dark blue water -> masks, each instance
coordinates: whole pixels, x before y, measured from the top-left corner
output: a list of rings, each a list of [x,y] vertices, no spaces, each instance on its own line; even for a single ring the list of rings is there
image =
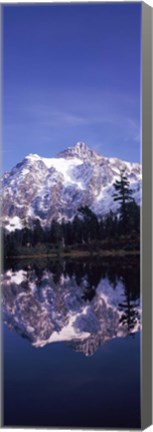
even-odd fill
[[[21,335],[15,327],[11,330],[4,324],[3,352],[4,360],[3,388],[4,392],[4,426],[62,427],[113,428],[128,428],[137,429],[141,427],[140,420],[140,335],[138,331],[123,337],[115,336],[97,348],[92,355],[87,356],[82,352],[77,352],[70,344],[63,342],[53,342],[37,348],[32,345],[27,338],[26,333]]]
[[[115,339],[101,347],[92,357],[86,357],[81,353],[77,353],[62,343],[55,343],[36,349],[14,332],[10,332],[5,325],[4,335],[4,426],[60,426],[70,427],[131,428],[140,428],[140,341],[139,334],[120,339]]]

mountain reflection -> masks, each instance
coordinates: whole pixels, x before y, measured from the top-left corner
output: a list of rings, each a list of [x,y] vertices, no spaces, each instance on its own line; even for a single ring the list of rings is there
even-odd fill
[[[27,265],[21,268],[13,266],[7,268],[3,275],[2,289],[3,293],[2,297],[4,322],[8,325],[10,329],[14,329],[23,337],[27,338],[34,347],[42,347],[49,343],[55,342],[64,341],[75,350],[83,352],[86,355],[92,355],[104,343],[113,338],[126,336],[134,333],[140,329],[140,297],[139,260],[134,264],[126,260],[121,259],[121,262],[86,262],[82,261],[78,262],[55,262],[44,265]]]

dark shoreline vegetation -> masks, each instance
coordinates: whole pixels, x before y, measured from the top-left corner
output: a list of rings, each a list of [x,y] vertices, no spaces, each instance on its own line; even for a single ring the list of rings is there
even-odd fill
[[[52,221],[50,227],[42,227],[39,218],[34,219],[32,227],[28,226],[26,221],[24,221],[24,228],[9,232],[2,228],[2,239],[4,247],[4,258],[19,257],[33,257],[48,256],[53,257],[70,256],[75,258],[89,256],[109,256],[135,254],[140,254],[140,208],[136,203],[132,196],[133,192],[129,187],[129,183],[123,171],[121,173],[120,180],[117,180],[114,185],[115,191],[113,195],[114,201],[118,201],[119,205],[118,213],[109,212],[106,216],[102,217],[98,216],[87,206],[81,207],[77,210],[77,213],[72,221],[62,221],[61,223],[54,219]]]
[[[74,258],[88,256],[99,256],[140,254],[140,233],[139,220],[132,228],[130,223],[124,228],[122,224],[112,212],[102,220],[99,221],[94,213],[86,207],[80,210],[89,215],[82,220],[81,221],[77,215],[72,222],[69,222],[61,224],[53,220],[50,229],[44,229],[41,227],[39,219],[36,219],[33,229],[25,228],[8,233],[6,233],[3,229],[2,234],[4,249],[4,257],[8,258],[16,256],[20,258],[24,257],[49,256],[55,257],[66,256],[74,256]]]

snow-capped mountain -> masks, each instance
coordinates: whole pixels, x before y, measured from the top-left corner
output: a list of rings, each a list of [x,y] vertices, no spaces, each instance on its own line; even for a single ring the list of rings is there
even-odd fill
[[[4,273],[2,280],[2,297],[3,319],[10,329],[15,329],[21,336],[26,337],[34,347],[39,348],[53,342],[58,342],[63,341],[67,343],[74,349],[82,352],[86,355],[93,355],[99,347],[107,341],[117,337],[126,337],[129,332],[129,318],[125,319],[124,303],[126,303],[125,291],[122,280],[118,280],[115,289],[106,276],[99,281],[93,297],[90,301],[85,295],[88,291],[87,281],[85,276],[78,285],[75,277],[62,273],[57,283],[55,283],[54,276],[52,272],[44,270],[39,278],[34,269],[27,270],[21,270],[15,271],[9,270]],[[133,323],[131,330],[132,333],[138,332],[141,326],[140,321],[141,311],[139,299],[128,302],[128,307],[130,311],[130,316]]]
[[[133,196],[139,205],[141,198],[141,165],[137,163],[129,163],[116,158],[108,158],[101,155],[92,150],[84,143],[78,142],[77,144],[58,154],[56,158],[45,158],[35,154],[29,154],[8,173],[5,173],[2,178],[2,194],[1,217],[2,225],[10,231],[16,228],[22,228],[25,222],[31,226],[34,219],[39,218],[42,226],[49,226],[53,218],[59,221],[72,219],[80,206],[87,206],[99,216],[106,214],[111,209],[116,212],[118,204],[113,200],[114,184],[115,180],[120,178],[120,173],[123,169],[130,182],[130,186],[133,190]]]

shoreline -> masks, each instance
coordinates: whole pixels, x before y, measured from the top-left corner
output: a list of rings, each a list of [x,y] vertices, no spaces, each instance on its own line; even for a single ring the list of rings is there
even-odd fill
[[[128,251],[126,250],[108,250],[96,252],[83,251],[73,250],[75,251],[67,252],[56,252],[48,253],[28,254],[14,255],[7,257],[9,256],[4,256],[4,259],[30,259],[53,258],[59,259],[62,258],[84,258],[88,257],[92,258],[97,257],[118,257],[135,256],[139,256],[141,251],[137,250]]]

